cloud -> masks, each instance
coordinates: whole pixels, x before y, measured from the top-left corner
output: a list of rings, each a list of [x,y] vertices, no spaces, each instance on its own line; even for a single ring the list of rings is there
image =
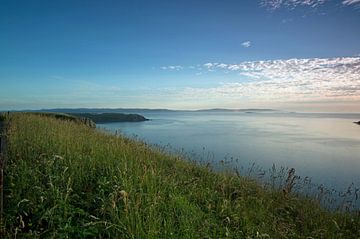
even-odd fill
[[[344,0],[342,3],[342,4],[347,5],[351,5],[360,3],[360,0]]]
[[[271,10],[275,10],[283,7],[291,9],[293,9],[300,6],[304,6],[308,7],[315,8],[323,4],[329,0],[261,0],[261,5],[266,7]],[[357,1],[355,0],[346,0],[349,1]]]
[[[204,66],[204,67],[208,69],[210,69],[216,66],[217,63],[206,63],[202,65]]]
[[[291,9],[292,10],[298,7],[307,7],[313,9],[315,9],[326,4],[332,2],[329,0],[260,0],[260,5],[272,11],[283,8]],[[340,4],[340,1],[343,5],[350,6],[360,7],[360,0],[338,0]],[[326,13],[321,13],[324,14]]]
[[[219,64],[216,66],[223,69],[227,68],[228,65],[223,63]]]
[[[285,24],[289,23],[293,21],[293,18],[285,18],[287,19],[283,19],[281,22],[284,24]]]
[[[251,47],[251,42],[250,41],[246,41],[241,44],[241,45],[246,48]]]
[[[216,71],[218,75],[222,73],[227,77],[227,83],[222,83],[210,88],[199,88],[189,87],[181,91],[181,95],[176,96],[188,100],[201,99],[204,101],[208,100],[210,95],[215,99],[222,101],[225,99],[232,100],[246,100],[246,102],[309,102],[350,101],[348,102],[360,101],[360,56],[352,57],[318,58],[297,58],[272,60],[246,61],[238,63],[216,62],[209,62],[198,65],[191,70],[199,71],[193,74],[200,75],[206,71],[209,75]],[[178,70],[183,68],[174,66],[163,68],[167,70]],[[232,80],[235,74],[237,80]],[[174,95],[178,94],[174,91]]]
[[[178,71],[183,69],[183,67],[179,65],[171,65],[169,66],[165,66],[159,67],[163,70],[177,70]]]
[[[276,60],[242,62],[238,64],[214,63],[206,63],[207,69],[212,70],[232,71],[248,79],[247,81],[227,83],[222,83],[215,87],[209,88],[188,88],[182,92],[188,97],[205,98],[210,96],[220,99],[226,98],[235,100],[245,99],[249,101],[293,102],[310,101],[360,101],[360,57],[339,57],[335,58],[320,58]]]

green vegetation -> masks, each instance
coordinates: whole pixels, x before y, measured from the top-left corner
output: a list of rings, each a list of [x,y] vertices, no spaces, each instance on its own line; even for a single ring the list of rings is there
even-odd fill
[[[0,122],[5,120],[6,118],[6,113],[1,113],[0,111]]]
[[[74,122],[80,124],[84,124],[90,127],[95,128],[96,128],[96,124],[91,119],[84,117],[71,115],[69,114],[62,113],[44,112],[27,112],[22,114],[29,114],[47,117],[68,121]]]
[[[74,116],[82,118],[87,118],[92,120],[96,123],[101,123],[120,122],[139,122],[149,120],[144,117],[144,116],[137,114],[133,114],[113,113],[101,113],[97,114],[87,113],[72,113]]]
[[[323,210],[316,202],[293,196],[289,191],[291,187],[286,188],[282,191],[272,191],[264,189],[254,181],[228,173],[215,173],[206,167],[193,164],[150,148],[146,144],[121,137],[104,134],[82,124],[39,115],[18,113],[11,116],[8,132],[8,159],[5,178],[5,208],[4,237],[79,238],[275,238],[360,238],[360,220],[358,215],[334,213]]]

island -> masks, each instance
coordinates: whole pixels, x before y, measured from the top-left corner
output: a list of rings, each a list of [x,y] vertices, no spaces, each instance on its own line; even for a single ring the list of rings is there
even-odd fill
[[[70,115],[80,118],[86,118],[91,120],[96,123],[104,123],[123,122],[140,122],[150,120],[139,114],[134,114],[114,113],[67,113]]]

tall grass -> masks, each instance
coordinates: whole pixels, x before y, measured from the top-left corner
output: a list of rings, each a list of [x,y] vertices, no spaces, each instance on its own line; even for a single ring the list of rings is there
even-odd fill
[[[119,136],[111,136],[74,122],[39,115],[11,114],[8,131],[8,159],[5,178],[5,237],[80,238],[265,238],[358,238],[360,234],[360,217],[354,213],[343,214],[326,211],[314,201],[294,196],[289,192],[278,190],[266,190],[257,183],[247,178],[229,173],[214,173],[209,168],[187,162],[178,157],[169,155],[150,148],[145,144]]]

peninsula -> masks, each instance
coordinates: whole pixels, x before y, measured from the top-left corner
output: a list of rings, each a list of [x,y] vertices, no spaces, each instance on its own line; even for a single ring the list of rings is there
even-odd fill
[[[96,123],[103,123],[122,122],[140,122],[150,120],[139,114],[134,114],[114,113],[67,113],[70,115],[80,118],[86,118],[91,120]]]

